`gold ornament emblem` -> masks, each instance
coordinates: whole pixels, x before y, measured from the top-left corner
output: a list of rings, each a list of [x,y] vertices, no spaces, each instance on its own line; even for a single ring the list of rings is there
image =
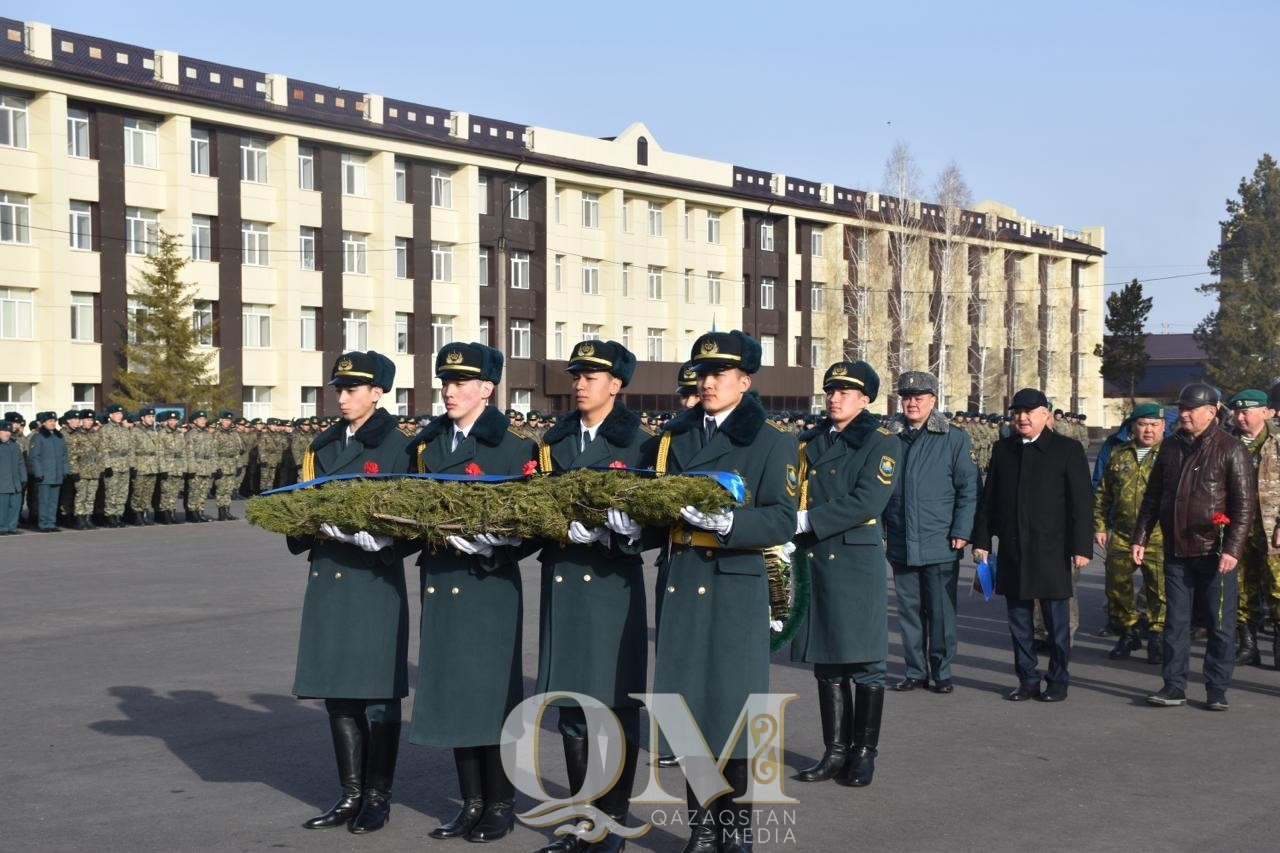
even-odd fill
[[[595,352],[594,347],[591,343],[583,343],[579,345],[577,357],[581,357],[585,358],[593,356]]]
[[[445,360],[448,365],[458,365],[462,363],[464,359],[463,353],[458,350],[451,350],[447,352]]]
[[[847,376],[847,367],[843,364],[838,364],[833,367],[831,372],[832,376],[841,377]]]
[[[681,381],[686,382],[692,382],[696,381],[697,377],[696,371],[689,369],[681,372]]]
[[[348,357],[342,357],[337,364],[337,370],[340,372],[345,372],[350,371],[353,367],[353,362]]]
[[[713,339],[706,339],[701,346],[701,352],[705,355],[717,354],[719,352],[718,345]]]

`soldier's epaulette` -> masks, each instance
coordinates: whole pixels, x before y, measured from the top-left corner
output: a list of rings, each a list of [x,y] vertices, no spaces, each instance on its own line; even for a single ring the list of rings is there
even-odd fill
[[[877,428],[877,432],[886,435],[893,435],[893,433],[888,429],[882,426]]]
[[[784,433],[789,433],[792,431],[787,427],[770,419],[766,419],[764,422],[779,432]]]

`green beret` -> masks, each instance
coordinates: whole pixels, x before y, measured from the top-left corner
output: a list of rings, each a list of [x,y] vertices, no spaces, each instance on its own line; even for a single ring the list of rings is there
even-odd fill
[[[1159,403],[1144,403],[1135,407],[1130,416],[1131,421],[1144,418],[1164,420],[1164,409]]]
[[[1248,389],[1238,393],[1230,398],[1227,405],[1231,409],[1236,411],[1253,408],[1265,407],[1269,404],[1266,392],[1256,389]]]

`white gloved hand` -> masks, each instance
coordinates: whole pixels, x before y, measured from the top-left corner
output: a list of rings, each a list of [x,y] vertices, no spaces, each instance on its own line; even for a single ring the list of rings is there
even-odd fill
[[[320,533],[335,541],[347,544],[355,544],[355,538],[353,534],[348,534],[341,531],[335,524],[329,523],[323,523],[320,527]]]
[[[801,510],[797,512],[796,535],[812,531],[812,528],[809,519],[807,510]]]
[[[610,509],[607,512],[607,525],[608,529],[633,541],[639,538],[643,527],[622,510]]]
[[[521,537],[487,533],[482,533],[475,537],[476,542],[487,545],[491,549],[499,547],[508,547],[519,546],[523,541]]]
[[[393,538],[388,536],[371,534],[363,530],[353,534],[353,544],[359,547],[366,552],[376,552],[393,544]]]
[[[727,511],[716,513],[704,513],[691,506],[686,506],[681,511],[682,517],[689,525],[714,532],[721,536],[727,536],[733,524],[733,511]]]
[[[486,557],[493,554],[493,546],[481,541],[482,536],[478,536],[473,539],[456,535],[447,537],[446,542],[452,547],[463,554]]]
[[[568,540],[572,543],[580,545],[590,545],[597,542],[607,543],[609,538],[609,530],[601,527],[588,528],[580,522],[575,520],[570,523],[568,530]]]

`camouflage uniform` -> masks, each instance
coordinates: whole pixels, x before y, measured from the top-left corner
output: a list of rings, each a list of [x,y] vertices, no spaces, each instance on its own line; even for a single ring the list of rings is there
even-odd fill
[[[103,469],[102,460],[100,434],[93,431],[91,418],[86,418],[81,421],[89,424],[67,434],[71,470],[77,477],[73,508],[77,529],[93,529],[91,518],[94,512],[99,480]]]
[[[167,523],[174,523],[180,495],[183,493],[186,474],[190,466],[187,457],[187,444],[185,436],[176,426],[170,427],[166,425],[158,431],[160,450],[160,494],[158,504],[161,520]]]
[[[286,438],[281,433],[273,430],[274,422],[270,422],[267,430],[259,434],[258,449],[259,475],[259,491],[266,491],[274,488],[278,469],[283,457]]]
[[[309,429],[304,429],[301,424],[295,424],[294,432],[290,436],[290,451],[295,466],[293,482],[301,482],[302,461],[306,450],[309,446],[313,437]],[[401,424],[401,431],[405,433],[407,437],[411,437],[417,433],[417,425],[413,423],[408,425],[410,429],[407,433]]]
[[[243,472],[241,461],[244,451],[242,439],[233,425],[225,428],[219,426],[214,433],[214,453],[216,460],[217,479],[214,485],[215,501],[218,511],[218,520],[235,520],[230,511],[232,497],[240,483]]]
[[[135,523],[150,525],[154,523],[153,504],[158,476],[161,472],[164,453],[164,440],[159,429],[141,423],[130,431],[133,447],[135,474],[132,495],[130,505],[135,517]]]
[[[1259,626],[1269,617],[1273,622],[1280,619],[1280,551],[1275,538],[1280,527],[1280,438],[1269,422],[1249,447],[1257,476],[1257,513],[1239,564],[1238,579],[1238,610],[1241,622],[1255,635]]]
[[[130,481],[130,470],[133,466],[133,442],[129,429],[122,424],[109,421],[103,426],[99,436],[102,454],[103,513],[109,526],[114,527],[122,526],[122,518],[128,497]]]
[[[209,521],[202,511],[209,494],[213,480],[213,475],[219,465],[215,456],[214,436],[205,429],[193,423],[185,435],[189,479],[186,496],[186,508],[188,521]]]
[[[257,450],[259,442],[259,434],[249,424],[245,419],[241,418],[237,423],[242,449],[240,467],[243,473],[239,486],[242,495],[248,496],[256,493],[255,480],[257,461]]]

